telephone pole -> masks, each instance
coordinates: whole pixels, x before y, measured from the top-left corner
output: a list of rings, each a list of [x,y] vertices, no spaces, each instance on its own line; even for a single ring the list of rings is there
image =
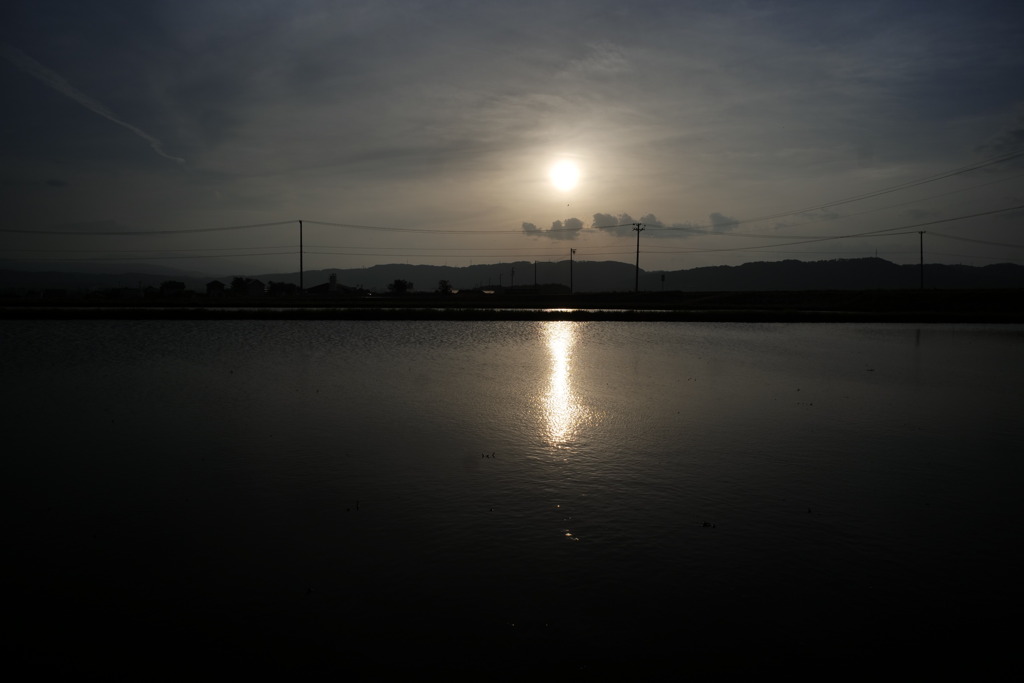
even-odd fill
[[[299,220],[299,250],[300,264],[299,273],[300,277],[299,290],[300,293],[304,291],[303,247],[303,224],[302,220]]]
[[[919,262],[920,284],[920,289],[924,289],[923,248],[923,235],[926,231],[919,231]]]
[[[570,294],[574,294],[573,275],[573,256],[576,252],[576,248],[571,248],[570,251]]]
[[[640,236],[640,232],[644,230],[644,226],[640,223],[635,223],[633,229],[637,234],[636,261],[635,289],[638,294],[639,291],[639,270]]]

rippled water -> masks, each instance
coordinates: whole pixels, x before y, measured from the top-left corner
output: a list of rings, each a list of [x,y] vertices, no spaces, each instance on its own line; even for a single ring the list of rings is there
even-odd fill
[[[5,322],[2,333],[7,476],[14,505],[18,585],[30,599],[24,629],[29,647],[116,662],[230,653],[251,662],[276,653],[292,661],[313,657],[338,665],[599,670],[604,666],[665,670],[874,661],[900,654],[904,663],[941,662],[958,642],[985,634],[977,656],[992,659],[1009,646],[985,615],[1007,606],[1021,567],[1015,548],[1022,522],[1020,445],[1024,440],[1024,331],[1021,327],[554,322],[257,322]]]

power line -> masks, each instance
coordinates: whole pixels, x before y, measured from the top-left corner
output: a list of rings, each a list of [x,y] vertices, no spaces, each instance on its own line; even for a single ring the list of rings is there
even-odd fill
[[[998,156],[922,178],[879,189],[874,191],[798,209],[747,219],[734,221],[737,224],[754,223],[847,204],[888,194],[959,175],[1016,159],[1024,156],[1024,152],[1016,152]],[[311,224],[326,226],[383,231],[443,234],[530,234],[523,230],[503,230],[406,228],[314,221],[306,221]],[[705,230],[714,226],[653,226],[645,224],[647,228],[658,230],[674,230],[697,231]],[[632,227],[635,223],[621,223],[616,225],[600,226],[591,226],[595,230],[606,230],[623,227]],[[579,231],[579,228],[551,228],[537,231],[539,233]],[[893,207],[883,207],[862,212],[866,213]],[[752,237],[770,237],[761,235],[742,235]],[[783,236],[769,236],[773,238],[791,239]],[[710,234],[737,234],[714,232]],[[978,185],[984,186],[997,181]]]
[[[207,228],[162,230],[93,231],[81,230],[39,230],[0,228],[0,232],[9,233],[43,235],[88,236],[141,236],[175,234],[219,232],[288,225],[297,221],[280,221],[270,223],[239,225]]]
[[[911,231],[912,229],[984,216],[1024,209],[1024,204],[1001,209],[930,221],[873,231],[869,231],[844,235],[810,238],[794,242],[789,242],[777,245],[781,247],[842,239],[850,239],[859,237],[878,236],[878,237],[902,234],[909,234],[909,232],[894,232],[900,230]],[[764,248],[764,244],[753,247],[734,247],[711,249],[680,249],[677,253],[699,253],[741,251]],[[657,253],[671,253],[671,250],[661,250]]]
[[[135,254],[155,252],[161,253],[176,252],[227,251],[247,251],[271,249],[294,249],[294,245],[277,245],[275,246],[249,247],[232,247],[220,248],[216,247],[200,248],[165,249],[146,249],[126,250],[104,249],[67,249],[63,248],[47,249],[17,248],[6,248],[5,251],[39,253],[90,253],[94,254],[127,253]]]
[[[988,167],[1024,156],[1024,151],[999,156],[923,178],[865,193],[793,210],[735,221],[736,224],[748,224],[838,206],[892,193]],[[89,236],[142,236],[208,233],[281,226],[297,223],[297,220],[200,228],[153,230],[72,230],[0,228],[0,233],[44,235]],[[311,225],[377,231],[434,234],[530,234],[522,229],[494,230],[490,229],[413,228],[321,221],[303,221]],[[655,226],[645,224],[647,228],[657,230],[702,231],[714,226]],[[591,229],[606,230],[621,227],[632,227],[632,222],[606,226],[592,226]],[[552,228],[536,232],[541,233],[580,231],[579,228]],[[741,235],[752,237],[768,237],[759,235]],[[740,234],[715,232],[711,234]]]
[[[794,246],[804,244],[862,237],[883,237],[909,234],[913,229],[1024,209],[1023,204],[1005,208],[877,230],[842,235],[808,238],[776,245],[768,248]],[[67,260],[114,260],[201,258],[295,255],[298,251],[283,251],[241,254],[237,253],[172,255],[157,256],[140,254],[136,250],[131,257],[112,256],[62,259]],[[764,249],[764,245],[742,247],[729,247],[710,249],[685,248],[679,249],[655,247],[644,250],[644,253],[656,254],[689,253],[708,253],[738,251],[758,251]],[[306,249],[307,253],[320,255],[355,256],[388,256],[393,254],[365,251],[374,247],[354,248],[361,251],[317,251],[317,249],[352,249],[352,247],[340,247],[320,246]],[[480,248],[465,256],[481,257],[485,256],[535,258],[538,250],[521,251],[509,254],[510,249],[492,249]],[[156,251],[163,252],[226,251],[248,251],[266,249],[279,249],[288,247],[236,247],[228,248],[158,250],[144,250],[144,253]],[[108,250],[74,250],[12,249],[18,251],[36,253],[127,253],[123,250],[114,252]],[[958,237],[937,233],[930,233],[941,237],[996,246],[1015,248],[1024,248],[1024,246]],[[455,248],[449,251],[423,248],[433,253],[418,253],[423,257],[440,257],[459,256],[452,251],[470,251],[466,248]],[[588,250],[589,255],[623,255],[628,252],[610,247]],[[396,251],[421,251],[417,248],[376,247]],[[637,261],[639,257],[639,231],[637,227],[645,224],[635,223],[632,228],[637,231]],[[243,226],[234,226],[230,229],[239,229]],[[279,225],[283,223],[262,225]]]
[[[57,257],[45,259],[45,260],[58,262],[69,261],[121,261],[144,260],[167,260],[182,259],[215,258],[247,257],[258,256],[292,256],[298,254],[297,250],[288,252],[278,252],[254,254],[213,254],[199,255],[195,254],[185,255],[169,255],[161,256],[139,255],[132,256],[88,257]]]
[[[313,225],[375,231],[436,234],[498,234],[523,233],[523,229],[513,230],[460,229],[436,228],[410,228],[341,223],[318,221],[305,221],[308,225]]]
[[[1010,248],[1024,249],[1024,245],[1012,244],[1003,243],[955,236],[938,233],[929,231],[929,234],[933,236],[937,236],[942,238],[987,245]]]
[[[347,245],[307,245],[306,249],[343,249],[348,250],[361,249],[408,252],[434,252],[439,250],[435,247],[375,246],[362,247]],[[522,247],[444,247],[445,252],[469,252],[467,255],[483,252],[490,254],[502,252],[515,252],[520,253],[524,251]],[[532,248],[528,250],[530,254],[543,253],[563,253],[564,247],[542,247]],[[599,251],[600,247],[595,249]]]
[[[312,251],[307,250],[306,254],[338,256],[381,256],[395,258],[405,255],[411,255],[421,257],[446,258],[481,258],[490,257],[502,259],[517,258],[528,260],[536,260],[537,254],[533,252],[510,253],[490,253],[458,254],[442,251],[426,253],[407,254],[401,251],[385,252],[320,251]],[[587,249],[586,256],[618,256],[633,255],[633,251],[626,251],[622,250],[610,251],[604,250],[594,251]]]
[[[908,201],[841,215],[831,216],[822,216],[803,221],[798,227],[833,220],[837,221],[918,203],[938,198],[943,198],[948,196],[999,183],[1024,178],[1024,173],[1012,176],[928,196]],[[747,233],[731,231],[715,231],[712,226],[652,226],[647,227],[653,230],[674,230],[692,232],[700,235],[765,239],[800,239],[807,236],[802,236],[756,233]],[[751,221],[737,221],[737,223],[743,223]]]
[[[1024,152],[1016,152],[1002,155],[930,176],[862,194],[818,204],[800,209],[761,216],[753,218],[733,221],[736,225],[759,222],[847,204],[888,194],[959,175],[1015,159],[1024,156]],[[683,230],[694,229],[689,226],[661,226],[660,230]],[[714,226],[693,226],[699,229],[706,229]]]

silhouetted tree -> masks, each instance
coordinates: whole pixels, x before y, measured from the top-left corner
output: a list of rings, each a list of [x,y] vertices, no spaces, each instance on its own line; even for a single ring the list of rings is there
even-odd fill
[[[413,283],[402,279],[397,279],[388,285],[388,290],[394,294],[404,294],[413,289]]]
[[[244,277],[235,276],[232,280],[230,288],[233,295],[242,295],[253,296],[265,294],[266,287],[260,280]]]
[[[437,293],[444,295],[449,295],[453,293],[453,289],[449,281],[445,279],[439,280],[438,286]]]
[[[177,296],[183,294],[185,290],[185,285],[183,282],[168,280],[160,284],[160,292],[162,296]]]

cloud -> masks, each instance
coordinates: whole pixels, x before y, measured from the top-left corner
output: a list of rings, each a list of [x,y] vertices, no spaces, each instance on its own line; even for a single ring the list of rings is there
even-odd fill
[[[526,222],[522,222],[522,229],[525,234],[537,237],[546,237],[559,240],[572,240],[577,238],[584,229],[585,226],[582,220],[572,217],[564,221],[558,220],[554,221],[549,229],[545,230],[538,228],[534,223]]]
[[[830,220],[835,220],[841,218],[841,214],[837,212],[826,209],[817,209],[819,210],[806,211],[794,214],[807,222],[816,222]]]
[[[564,223],[564,228],[566,231],[570,231],[575,234],[584,229],[584,225],[583,221],[574,217],[572,218],[568,218]],[[554,230],[554,225],[552,227]]]
[[[709,216],[713,230],[716,232],[726,232],[739,226],[739,221],[717,212],[713,212]]]
[[[608,233],[621,236],[630,234],[633,228],[633,224],[637,222],[628,213],[622,213],[617,215],[605,213],[595,213],[593,216],[592,228]]]
[[[645,232],[645,236],[658,237],[685,237],[695,233],[705,233],[708,229],[688,222],[677,222],[670,225],[659,219],[652,213],[646,214],[635,220],[629,213],[622,213],[617,215],[608,213],[594,213],[592,227],[613,235],[624,236],[632,234],[636,223],[640,223],[646,229],[651,228],[650,232]]]
[[[20,50],[4,43],[0,48],[0,52],[13,64],[58,92],[68,97],[93,112],[130,131],[147,142],[156,153],[165,158],[183,164],[186,160],[164,153],[161,141],[135,126],[120,119],[108,108],[73,86],[60,75],[39,63]]]
[[[662,221],[658,220],[654,214],[646,214],[640,218],[638,222],[642,223],[645,227],[662,228],[667,227]]]
[[[986,155],[997,156],[1010,155],[1024,153],[1024,115],[1020,115],[1012,127],[1006,128],[993,138],[989,144],[979,146],[976,151]],[[1024,165],[1024,161],[1018,157],[1010,161],[1014,167]]]
[[[599,44],[591,44],[586,46],[586,54],[580,58],[571,59],[560,75],[571,80],[577,80],[581,78],[588,78],[600,81],[609,80],[627,73],[631,70],[631,65],[624,51],[618,46],[611,42],[603,42]]]

